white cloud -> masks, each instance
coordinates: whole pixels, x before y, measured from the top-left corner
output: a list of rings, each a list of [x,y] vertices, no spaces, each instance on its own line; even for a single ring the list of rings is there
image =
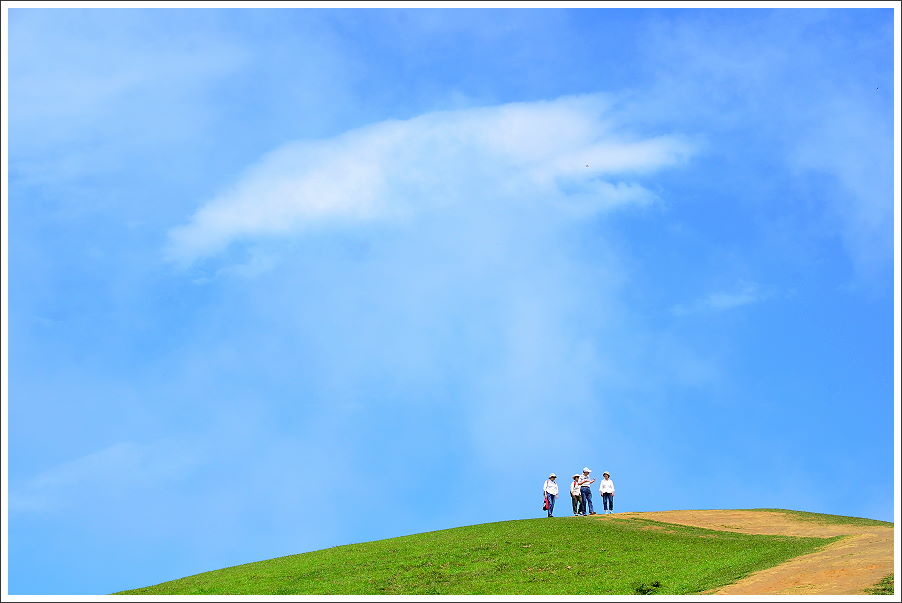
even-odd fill
[[[852,97],[850,92],[847,98],[826,102],[818,109],[819,123],[796,142],[790,164],[800,173],[811,172],[824,179],[836,191],[829,200],[831,216],[847,250],[857,269],[864,274],[880,274],[879,269],[886,267],[892,258],[893,232],[893,174],[892,129],[888,127],[887,116],[880,112],[876,101]]]
[[[610,101],[602,95],[585,95],[548,101],[500,105],[494,107],[430,113],[407,120],[391,120],[356,129],[330,139],[289,143],[267,154],[222,193],[202,206],[187,223],[171,230],[168,253],[172,260],[187,263],[222,252],[233,241],[296,233],[320,225],[403,219],[422,211],[486,200],[507,205],[511,211],[531,203],[541,203],[575,215],[586,215],[614,206],[651,201],[654,195],[635,180],[642,174],[681,162],[692,152],[688,142],[676,136],[665,136],[641,139],[622,132],[605,116]]]
[[[754,282],[742,282],[733,289],[713,292],[693,303],[686,305],[677,305],[672,309],[672,313],[679,316],[693,313],[709,311],[722,311],[756,303],[767,299],[770,295]]]
[[[660,21],[652,29],[644,49],[657,74],[654,83],[630,109],[654,122],[687,131],[700,129],[713,141],[722,133],[730,137],[721,152],[727,151],[738,139],[752,151],[745,160],[754,160],[754,152],[766,152],[770,160],[781,160],[791,172],[796,191],[785,190],[781,198],[783,220],[793,211],[818,209],[817,222],[805,215],[804,231],[840,239],[859,276],[886,283],[886,269],[892,267],[893,221],[893,174],[892,67],[891,54],[893,27],[888,17],[862,37],[842,28],[822,14],[808,12],[789,19],[779,13],[762,13],[743,21],[725,22],[713,14],[701,14],[681,22]],[[802,246],[806,245],[800,225],[796,234]],[[761,201],[775,198],[768,193]]]
[[[722,310],[729,309],[757,302],[763,298],[756,285],[752,284],[746,284],[741,289],[727,292],[715,292],[708,296],[704,301],[704,306],[716,310]]]
[[[46,511],[56,509],[71,503],[131,487],[153,487],[164,481],[175,479],[185,475],[199,462],[197,454],[193,447],[165,441],[142,445],[131,442],[120,442],[100,450],[60,464],[33,477],[20,486],[10,488],[10,510],[24,512]]]
[[[189,30],[161,15],[128,11],[104,17],[88,11],[75,13],[62,20],[49,11],[16,11],[10,29],[10,44],[16,57],[10,66],[10,127],[16,134],[17,168],[24,158],[30,160],[22,167],[31,179],[47,179],[47,153],[53,157],[52,173],[62,163],[68,177],[98,169],[94,164],[113,148],[115,155],[155,141],[185,141],[187,133],[197,133],[211,118],[206,97],[208,87],[236,73],[250,61],[247,51],[206,25],[202,16]],[[163,22],[172,29],[163,44],[153,30]],[[33,166],[31,161],[44,156],[44,161]],[[72,145],[78,147],[78,153],[67,153]],[[167,105],[176,105],[179,111],[167,110]]]

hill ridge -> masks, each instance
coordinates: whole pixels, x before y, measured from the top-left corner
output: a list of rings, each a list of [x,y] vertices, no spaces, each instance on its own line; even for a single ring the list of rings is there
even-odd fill
[[[643,593],[676,594],[735,592],[736,588],[774,588],[780,586],[779,567],[797,561],[810,570],[836,560],[836,553],[868,549],[869,571],[843,571],[847,579],[840,586],[862,592],[892,571],[892,523],[862,518],[824,515],[783,509],[742,509],[630,512],[586,517],[522,519],[471,525],[329,548],[229,567],[116,594],[629,594]],[[809,581],[808,586],[792,585],[794,592],[821,592]],[[886,565],[885,533],[889,531],[889,566]],[[871,580],[871,576],[887,567],[891,569]]]

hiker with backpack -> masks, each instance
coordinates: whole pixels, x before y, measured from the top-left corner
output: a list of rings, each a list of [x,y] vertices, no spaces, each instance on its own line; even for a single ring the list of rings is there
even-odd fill
[[[559,490],[558,484],[556,482],[556,474],[551,473],[545,481],[543,487],[544,501],[543,509],[547,509],[547,513],[548,517],[553,517],[553,511],[555,500],[558,494]]]

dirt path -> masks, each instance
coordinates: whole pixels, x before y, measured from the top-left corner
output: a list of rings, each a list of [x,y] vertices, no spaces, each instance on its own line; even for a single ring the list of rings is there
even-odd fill
[[[892,527],[824,524],[798,519],[789,514],[769,511],[717,510],[675,511],[622,513],[595,516],[600,520],[638,518],[718,530],[757,534],[821,537],[846,536],[817,552],[797,557],[777,566],[754,573],[733,584],[708,592],[712,594],[748,595],[781,594],[861,594],[893,571],[893,539],[894,531]]]

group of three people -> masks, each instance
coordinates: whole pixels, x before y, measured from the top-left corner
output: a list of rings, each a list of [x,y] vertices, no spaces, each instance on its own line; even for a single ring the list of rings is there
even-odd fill
[[[592,501],[591,484],[598,480],[590,477],[591,469],[584,467],[582,474],[574,474],[570,489],[571,498],[574,516],[581,515],[595,515]],[[543,486],[543,491],[548,517],[553,517],[554,504],[559,492],[559,488],[556,482],[556,474],[551,473]],[[599,491],[602,497],[604,510],[607,513],[613,513],[613,501],[615,489],[609,473],[605,471],[599,487]]]

